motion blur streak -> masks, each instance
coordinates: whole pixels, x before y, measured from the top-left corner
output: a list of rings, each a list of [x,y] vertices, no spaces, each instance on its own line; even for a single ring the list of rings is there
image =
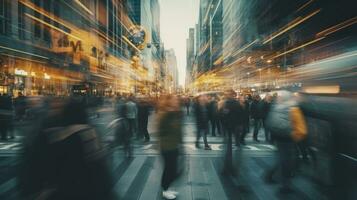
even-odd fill
[[[0,0],[0,200],[148,200],[165,199],[204,200],[265,200],[293,199],[320,200],[357,200],[357,23],[356,0]]]
[[[265,44],[269,42],[279,36],[283,34],[293,28],[297,26],[315,15],[320,12],[320,8],[319,10],[317,10],[313,12],[305,17],[301,19],[300,18],[302,17],[297,18],[293,21],[288,24],[287,27],[283,28],[280,32],[273,34],[273,36],[272,36],[263,42],[263,44]]]

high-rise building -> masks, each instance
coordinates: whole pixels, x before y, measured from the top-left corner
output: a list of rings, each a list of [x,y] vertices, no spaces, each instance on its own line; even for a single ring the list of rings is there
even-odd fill
[[[196,44],[196,48],[198,63],[197,69],[198,73],[203,73],[215,68],[216,67],[221,66],[222,49],[223,41],[223,27],[222,22],[223,6],[221,0],[200,0],[199,21],[197,29],[198,34],[198,43]]]
[[[185,82],[186,87],[188,87],[190,83],[191,85],[192,79],[193,63],[195,55],[195,30],[194,28],[190,28],[189,31],[189,37],[187,40],[186,52],[186,78]]]
[[[173,93],[177,91],[178,87],[178,75],[177,60],[174,49],[168,49],[170,50],[165,50],[166,66],[166,77],[165,86],[166,90],[170,93]]]
[[[156,83],[158,79],[161,82],[164,78],[164,73],[158,72],[156,70],[162,71],[164,67],[163,66],[163,49],[161,49],[160,26],[160,6],[158,0],[131,0],[127,2],[128,16],[132,22],[131,26],[139,26],[145,30],[146,36],[146,41],[148,45],[142,49],[138,57],[140,57],[140,64],[143,69],[147,71],[145,81]],[[156,77],[158,73],[160,76]]]
[[[125,73],[129,57],[128,44],[122,41],[121,37],[124,33],[125,28],[121,22],[122,18],[126,16],[123,1],[118,0],[106,1],[102,0],[88,1],[68,1],[40,0],[26,1],[13,0],[9,1],[0,1],[0,93],[16,94],[20,92],[26,95],[46,94],[57,95],[68,95],[73,92],[82,90],[73,90],[75,84],[77,89],[87,85],[84,90],[88,93],[102,95],[112,94],[116,92],[125,92],[123,86]]]

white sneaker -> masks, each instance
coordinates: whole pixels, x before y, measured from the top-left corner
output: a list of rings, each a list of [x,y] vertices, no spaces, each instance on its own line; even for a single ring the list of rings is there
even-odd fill
[[[176,199],[176,196],[172,193],[169,191],[163,191],[162,194],[165,199],[171,200]]]
[[[176,191],[168,190],[166,191],[176,196],[178,196],[179,193]]]

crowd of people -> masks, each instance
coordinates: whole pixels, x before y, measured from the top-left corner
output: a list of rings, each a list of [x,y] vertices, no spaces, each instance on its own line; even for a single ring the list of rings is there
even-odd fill
[[[275,173],[280,169],[282,170],[282,191],[290,191],[290,179],[292,172],[295,146],[306,137],[306,126],[303,115],[293,95],[289,92],[278,94],[266,94],[262,99],[260,95],[238,95],[234,90],[228,90],[222,95],[202,94],[193,98],[174,95],[163,95],[158,98],[137,97],[133,95],[119,96],[113,97],[114,120],[108,123],[107,127],[114,132],[114,139],[110,147],[123,146],[125,156],[129,161],[133,156],[133,148],[132,141],[134,137],[145,143],[150,141],[150,134],[148,130],[149,114],[155,112],[160,151],[164,165],[161,183],[163,197],[167,199],[175,199],[178,193],[170,189],[170,185],[179,175],[178,158],[183,135],[183,119],[185,114],[196,120],[196,148],[201,148],[201,138],[203,138],[204,150],[211,150],[207,136],[220,137],[224,138],[226,147],[223,172],[228,175],[236,175],[236,169],[234,163],[233,139],[236,146],[246,145],[246,135],[252,130],[253,136],[253,142],[260,142],[258,138],[261,128],[264,132],[266,142],[277,144],[279,159],[276,165],[265,173],[264,179],[268,182],[272,182]],[[113,148],[105,148],[95,128],[90,125],[88,111],[97,112],[88,107],[88,98],[81,96],[66,98],[45,98],[32,102],[19,93],[18,97],[14,100],[3,94],[0,99],[1,135],[3,139],[7,139],[7,133],[11,131],[12,120],[24,121],[28,109],[33,109],[32,113],[36,121],[24,140],[25,152],[23,156],[19,180],[24,196],[44,196],[48,199],[107,199],[116,198],[109,188],[113,186],[112,171],[107,163],[109,153]]]

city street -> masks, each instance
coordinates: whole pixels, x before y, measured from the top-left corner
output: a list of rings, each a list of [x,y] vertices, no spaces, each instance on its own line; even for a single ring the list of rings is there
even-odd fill
[[[196,149],[194,144],[195,138],[195,122],[192,115],[185,116],[183,128],[185,136],[180,161],[180,166],[183,171],[179,179],[173,184],[173,188],[179,192],[178,199],[189,200],[246,199],[327,199],[327,188],[322,187],[311,179],[307,174],[297,172],[293,181],[293,192],[285,195],[278,193],[278,184],[266,184],[262,178],[264,171],[273,165],[275,148],[271,145],[263,142],[257,143],[253,142],[251,134],[247,135],[247,145],[234,149],[235,164],[237,168],[237,176],[231,177],[222,175],[223,152],[224,146],[221,136],[207,138],[213,150]],[[149,121],[149,131],[152,137],[151,141],[146,143],[134,139],[134,158],[130,160],[124,159],[121,147],[117,147],[110,155],[112,168],[112,174],[116,182],[113,188],[123,199],[129,200],[133,199],[148,200],[162,198],[160,184],[162,172],[162,163],[157,146],[155,112],[151,113]],[[26,129],[26,122],[23,122],[22,129],[17,130],[17,140],[9,142],[1,142],[0,151],[0,199],[6,200],[17,199],[18,190],[16,186],[16,167],[18,162],[17,158],[21,152],[21,139],[27,134],[21,131]],[[99,109],[100,117],[92,116],[91,121],[102,137],[104,145],[108,145],[113,139],[112,132],[106,126],[113,118],[111,107]],[[264,142],[264,135],[261,131],[259,139]]]

